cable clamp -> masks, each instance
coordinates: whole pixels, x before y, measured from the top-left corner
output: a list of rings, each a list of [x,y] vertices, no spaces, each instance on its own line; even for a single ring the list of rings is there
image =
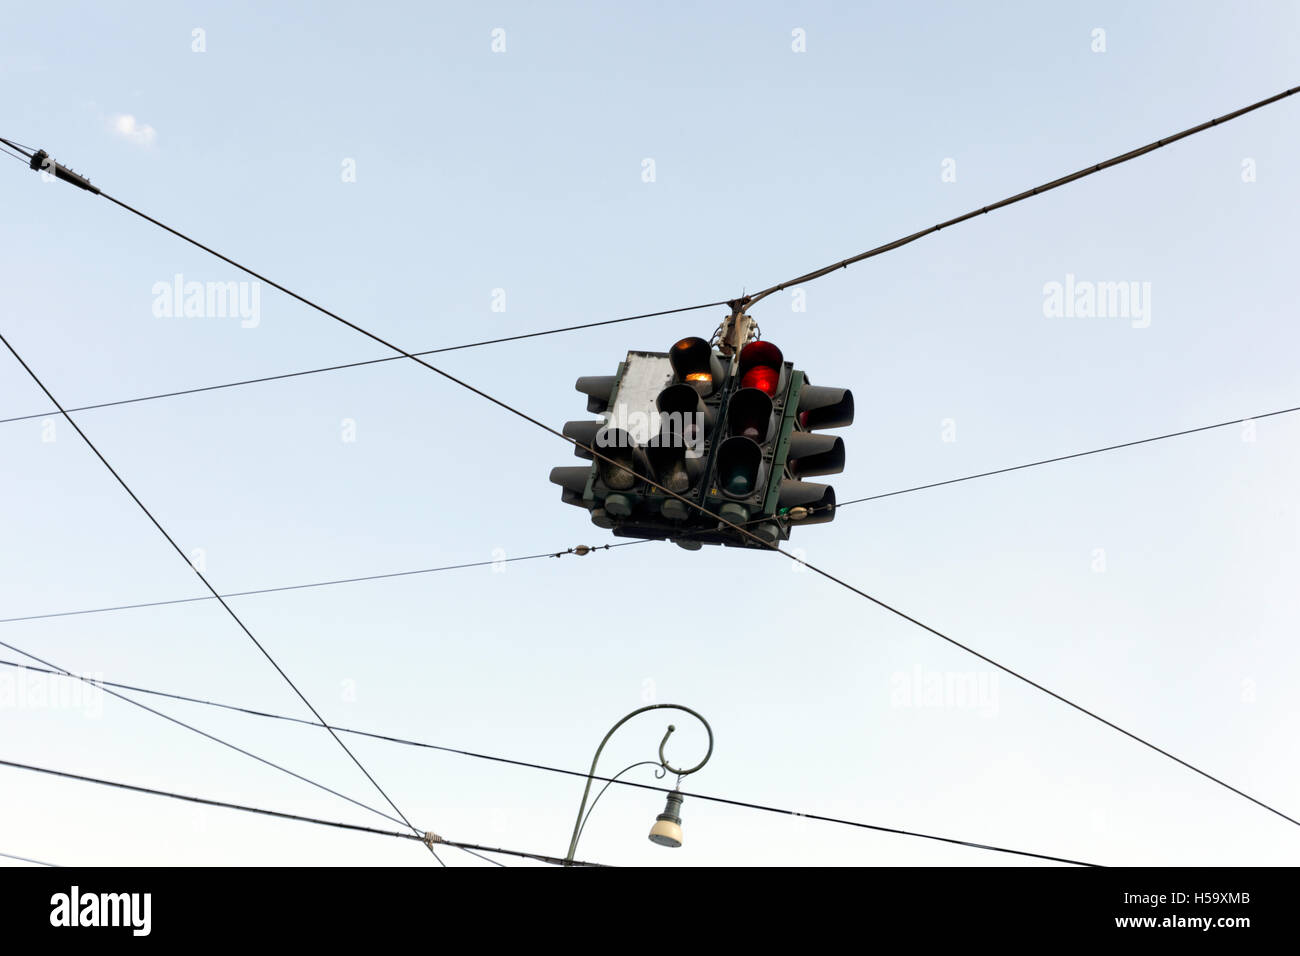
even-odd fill
[[[447,843],[442,837],[432,831],[426,831],[422,838],[422,842],[432,850],[436,844]]]
[[[99,194],[100,190],[92,184],[87,178],[64,166],[50,159],[48,152],[42,149],[32,155],[29,165],[31,169],[47,174],[52,175],[56,178],[70,183],[94,194]]]

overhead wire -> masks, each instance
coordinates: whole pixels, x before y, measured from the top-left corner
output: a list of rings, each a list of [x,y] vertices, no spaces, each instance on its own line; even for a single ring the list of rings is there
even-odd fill
[[[834,505],[836,510],[852,505],[1002,474],[1150,443],[1288,414],[1300,411],[1298,406],[1268,412],[1252,416],[1167,433],[1136,440],[1011,466],[946,480],[919,485],[844,501]]]
[[[29,161],[36,151],[31,147],[27,147],[10,139],[4,137],[0,137],[0,143],[23,155]]]
[[[1230,121],[1291,96],[1300,90],[1299,85],[1236,110],[1051,181],[890,242],[768,288],[741,299],[747,308],[776,292],[809,282],[867,259],[901,247],[927,236],[981,215],[1009,206],[1139,157],[1160,148]]]
[[[579,449],[592,457],[629,472],[633,478],[717,522],[720,527],[730,528],[761,547],[776,552],[827,579],[1044,693],[1194,772],[1300,827],[1299,821],[1134,733],[1108,720],[1011,668],[913,617],[794,554],[740,526],[706,509],[702,505],[615,461],[599,451],[568,436],[506,402],[430,363],[317,303],[101,190],[96,193],[123,209],[227,263],[366,337],[413,361],[447,380]],[[1254,107],[1279,99],[1275,97]],[[752,302],[752,298],[736,302]]]
[[[927,483],[839,502],[833,507],[836,511],[853,505],[1079,458],[1264,419],[1300,411],[1298,406],[1144,438],[940,481]],[[487,566],[547,557],[558,557],[577,551],[571,548],[562,552],[548,552],[532,555],[321,581],[301,584],[223,593],[222,597],[231,598],[386,579]],[[211,594],[196,597],[162,600],[20,616],[0,619],[0,624],[191,603],[212,600]],[[588,552],[648,543],[658,539],[639,539],[632,541],[588,547]],[[766,516],[740,523],[740,527],[748,527],[770,520]],[[712,529],[684,532],[683,537],[705,533],[711,533]]]
[[[543,558],[558,558],[577,551],[574,547],[566,551],[552,552],[466,563],[304,583],[300,584],[222,593],[219,597],[225,599],[357,583],[489,566],[494,566]],[[174,605],[216,600],[212,594],[199,596],[38,614],[0,619],[1,624]],[[644,538],[634,541],[586,547],[586,553],[648,543]]]
[[[385,830],[361,825],[290,813],[152,788],[13,761],[0,759],[0,766],[29,771],[81,782],[90,783],[134,792],[287,820],[314,824],[349,831],[416,841],[424,843],[431,834]],[[548,855],[449,840],[438,837],[432,843],[470,851],[491,852],[532,859],[562,866],[566,861]],[[599,866],[603,865],[582,861],[573,861],[572,866]]]
[[[1293,87],[1242,108],[1033,188],[876,247],[849,258],[741,298],[747,308],[776,292],[817,279],[838,270],[909,244],[919,239],[989,212],[1009,206],[1133,159],[1269,105],[1300,91],[1300,87]],[[706,304],[507,337],[425,351],[228,383],[82,406],[69,410],[78,411],[170,397],[397,360],[403,357],[420,356],[529,338],[700,309],[717,307],[730,304],[724,300]],[[0,420],[0,424],[41,417],[50,413],[41,413]],[[138,215],[148,217],[105,194],[101,194]],[[155,220],[150,220],[188,241],[193,241]],[[12,145],[11,141],[0,138],[0,142]],[[216,255],[212,250],[200,245],[206,251]],[[284,293],[294,294],[277,285]]]
[[[323,718],[302,692],[230,606],[222,599],[203,573],[191,562],[177,543],[68,413],[4,335],[0,332],[0,340],[32,379],[92,451],[188,566],[215,597],[226,611],[319,721],[324,724]],[[415,832],[415,828],[370,773],[338,736],[327,728],[331,736],[383,797],[405,824]]]
[[[633,471],[634,478],[704,514],[757,543],[807,567],[814,572],[1020,680],[1290,822],[1300,825],[1295,819],[1061,695],[833,575],[728,520],[720,518],[694,502]],[[1139,156],[1238,117],[1298,92],[1297,87],[1064,177],[851,258],[740,299],[733,305],[746,309],[776,291],[807,282],[979,215],[1026,199]],[[608,457],[550,427],[518,409],[426,361],[147,214],[87,183],[92,192],[263,282],[471,392],[605,462],[619,465]],[[71,421],[60,405],[60,411]]]
[[[690,793],[691,799],[822,822],[929,840],[1083,866],[1097,866],[1080,860],[889,827],[841,818],[780,808],[754,802],[706,794]],[[451,754],[534,770],[586,779],[587,772],[561,768],[549,765],[334,725],[336,731],[395,744]],[[104,685],[134,692],[158,696],[258,717],[315,727],[321,726],[306,719],[126,684],[102,681]],[[612,777],[591,774],[591,780],[605,783],[606,789],[612,784],[666,794],[673,791],[669,788],[622,779],[623,775],[633,767],[628,767]],[[1,666],[62,675],[17,662],[0,659]]]
[[[473,850],[461,845],[460,848],[471,855],[497,867],[506,867],[506,864],[500,862]]]
[[[402,360],[406,356],[394,355],[372,359],[253,378],[213,385],[197,387],[71,407],[67,411],[75,412],[113,407],[300,377],[326,372],[360,367]],[[684,312],[727,305],[727,302],[714,302],[688,307],[661,311],[523,334],[483,340],[412,353],[418,357],[515,341]],[[0,424],[45,418],[52,414],[48,411],[0,419]]]
[[[46,666],[44,670],[20,664],[18,666],[81,681],[93,687],[97,687],[112,696],[248,757],[330,794],[396,823],[401,821],[387,813],[245,749],[233,743],[123,694],[92,678],[66,670],[41,657],[7,642],[0,641],[0,646]]]
[[[13,854],[5,853],[0,853],[0,857],[32,864],[53,868],[59,868],[59,865],[29,858]]]

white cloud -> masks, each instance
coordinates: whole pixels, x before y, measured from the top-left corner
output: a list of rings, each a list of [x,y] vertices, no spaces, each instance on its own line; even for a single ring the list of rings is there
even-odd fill
[[[119,135],[138,145],[145,146],[152,145],[156,136],[156,132],[152,126],[140,124],[135,117],[129,114],[119,114],[113,118],[112,123],[113,130]]]

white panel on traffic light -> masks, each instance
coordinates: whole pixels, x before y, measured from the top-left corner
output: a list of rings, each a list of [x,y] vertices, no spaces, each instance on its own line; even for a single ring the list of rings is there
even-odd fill
[[[604,415],[608,425],[625,430],[639,446],[644,447],[659,434],[660,418],[656,402],[659,395],[673,380],[673,371],[667,355],[638,352],[629,352],[624,373],[609,409]]]

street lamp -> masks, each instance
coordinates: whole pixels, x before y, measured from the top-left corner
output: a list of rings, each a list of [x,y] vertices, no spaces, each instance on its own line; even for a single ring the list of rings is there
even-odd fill
[[[682,846],[683,838],[681,823],[680,808],[684,798],[678,790],[674,790],[668,797],[665,811],[656,818],[656,822],[651,829],[648,839],[659,845],[675,848]]]
[[[588,819],[587,802],[599,759],[606,743],[623,724],[637,715],[656,709],[673,709],[689,713],[703,724],[708,735],[708,749],[703,759],[695,766],[682,770],[669,765],[664,754],[664,749],[669,738],[676,729],[674,725],[669,725],[658,749],[658,761],[641,761],[626,768],[608,780],[591,805],[591,810],[611,784],[629,770],[646,764],[657,766],[656,777],[660,778],[670,772],[676,775],[678,788],[682,778],[701,769],[710,759],[714,744],[711,727],[699,713],[687,707],[674,704],[653,704],[635,710],[618,721],[605,736],[596,752],[591,765],[565,863],[572,861],[585,823],[584,810]],[[649,835],[651,841],[661,846],[680,847],[683,841],[680,810],[683,800],[680,790],[676,788],[669,794],[664,812],[657,817]]]

